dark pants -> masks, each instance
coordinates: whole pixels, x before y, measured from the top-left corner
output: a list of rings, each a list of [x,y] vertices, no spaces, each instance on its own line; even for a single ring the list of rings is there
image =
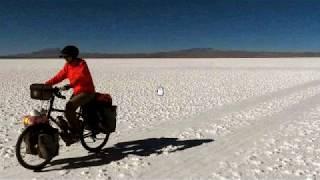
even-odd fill
[[[65,116],[68,121],[69,125],[70,128],[73,133],[79,132],[81,127],[80,126],[80,122],[77,118],[76,111],[80,106],[84,105],[94,99],[95,95],[94,93],[81,93],[79,94],[74,96],[67,102],[65,110]]]

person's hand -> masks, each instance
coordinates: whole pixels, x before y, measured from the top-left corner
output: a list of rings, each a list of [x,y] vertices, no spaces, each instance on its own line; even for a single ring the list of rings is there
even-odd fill
[[[63,90],[61,91],[66,91],[70,89],[72,87],[68,84],[66,85],[65,85],[59,89]]]

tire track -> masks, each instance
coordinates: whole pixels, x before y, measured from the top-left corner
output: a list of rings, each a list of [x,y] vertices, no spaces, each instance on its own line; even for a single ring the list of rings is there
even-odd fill
[[[278,91],[263,95],[264,96],[254,97],[241,101],[237,103],[229,104],[219,107],[213,109],[208,111],[191,117],[187,119],[178,119],[168,122],[164,122],[157,124],[155,124],[151,127],[144,130],[138,130],[126,131],[127,136],[123,138],[119,136],[119,139],[110,139],[110,143],[115,143],[120,140],[127,140],[124,138],[128,137],[131,141],[131,137],[139,138],[146,137],[146,135],[150,135],[149,137],[155,134],[161,135],[169,129],[172,134],[178,134],[180,130],[190,127],[200,127],[209,122],[214,122],[208,119],[209,117],[213,119],[218,119],[225,115],[233,112],[238,111],[249,109],[266,101],[271,101],[271,100],[288,96],[291,94],[311,88],[316,87],[320,85],[320,80],[315,80],[306,83],[291,87],[282,89]],[[193,122],[197,121],[197,123]],[[179,127],[178,129],[175,127]]]
[[[267,117],[257,121],[252,125],[241,129],[233,134],[224,137],[212,143],[204,145],[203,146],[186,150],[178,154],[172,154],[167,161],[162,161],[160,160],[153,164],[153,167],[159,167],[156,172],[152,169],[149,171],[145,171],[141,177],[145,179],[158,178],[181,178],[185,177],[185,174],[191,174],[188,172],[197,172],[197,176],[204,177],[208,175],[208,172],[211,172],[214,167],[217,166],[220,161],[226,161],[234,157],[235,150],[246,148],[250,148],[253,142],[258,138],[265,134],[266,132],[271,131],[279,130],[281,124],[283,126],[294,120],[298,120],[303,113],[320,104],[320,95],[318,94],[301,101],[299,104],[294,105],[287,109],[276,114],[271,117]],[[179,159],[179,161],[170,161],[170,159]],[[169,160],[170,166],[166,165]],[[190,156],[191,153],[194,156]]]

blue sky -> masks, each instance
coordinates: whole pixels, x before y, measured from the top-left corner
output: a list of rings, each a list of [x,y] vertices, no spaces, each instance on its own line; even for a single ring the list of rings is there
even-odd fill
[[[65,45],[72,44],[79,46],[82,51],[115,53],[163,51],[190,48],[210,48],[223,49],[281,51],[320,51],[320,1],[316,0],[100,0],[16,0],[14,1],[2,1],[0,8],[0,55],[33,51],[45,48],[61,48]]]

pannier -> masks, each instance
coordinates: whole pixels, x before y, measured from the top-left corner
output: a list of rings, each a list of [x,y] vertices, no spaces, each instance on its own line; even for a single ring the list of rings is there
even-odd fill
[[[116,128],[116,117],[117,113],[116,112],[117,106],[111,106],[99,105],[100,107],[98,108],[97,115],[99,120],[101,124],[100,128],[101,128],[108,131],[109,132],[115,132]]]
[[[117,112],[116,114],[117,106],[112,106],[112,99],[110,95],[106,94],[96,93],[96,97],[94,101],[86,106],[85,109],[87,113],[88,119],[89,127],[93,129],[97,129],[103,132],[115,132],[116,126],[116,120]]]
[[[40,124],[42,125],[37,125],[30,128],[33,128],[32,131],[28,132],[24,138],[24,142],[26,143],[26,153],[30,154],[37,155],[42,158],[47,159],[49,159],[59,154],[59,134],[58,129],[52,127],[48,124]]]
[[[46,159],[48,159],[52,158],[57,155],[58,155],[59,151],[59,134],[58,129],[52,127],[46,131],[40,133],[38,137],[38,145],[39,149],[38,153],[39,157]]]
[[[112,98],[110,94],[108,94],[96,93],[95,99],[97,103],[98,102],[100,104],[108,106],[112,106]]]
[[[97,114],[100,124],[100,128],[101,128],[108,131],[109,132],[115,132],[116,126],[116,120],[117,112],[116,114],[117,106],[112,106],[112,97],[108,94],[96,93]]]
[[[50,99],[53,95],[53,89],[51,85],[41,84],[32,84],[31,86],[30,84],[30,89],[31,97],[32,99],[41,100],[50,100]]]
[[[38,154],[38,150],[37,146],[38,142],[37,143],[38,139],[38,136],[39,132],[34,130],[29,132],[24,136],[24,139],[23,139],[26,145],[26,153],[29,154],[37,155]]]

